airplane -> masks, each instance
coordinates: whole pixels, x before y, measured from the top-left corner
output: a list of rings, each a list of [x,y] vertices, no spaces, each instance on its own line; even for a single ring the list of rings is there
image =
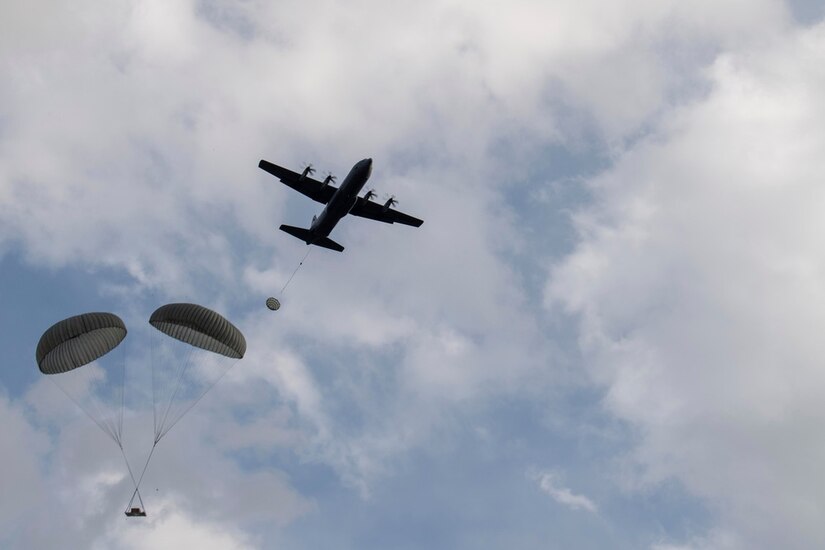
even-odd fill
[[[391,207],[398,202],[391,196],[383,205],[369,200],[376,195],[374,190],[370,190],[362,197],[357,196],[372,173],[372,158],[367,158],[356,163],[350,171],[339,188],[332,185],[336,178],[330,174],[322,182],[312,178],[313,168],[309,165],[300,173],[279,166],[264,160],[259,161],[259,168],[279,178],[281,182],[314,200],[326,205],[320,215],[314,216],[309,229],[286,225],[281,225],[279,229],[303,241],[308,245],[314,245],[341,252],[345,248],[328,237],[336,225],[345,215],[350,214],[387,223],[399,223],[416,227],[420,227],[424,221],[398,211]]]

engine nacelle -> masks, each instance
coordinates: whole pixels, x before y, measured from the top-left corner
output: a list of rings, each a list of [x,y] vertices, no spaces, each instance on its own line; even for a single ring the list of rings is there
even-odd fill
[[[304,168],[304,169],[299,179],[299,181],[303,181],[306,177],[314,173],[315,172],[314,168],[310,165],[309,165]]]
[[[382,212],[385,213],[394,205],[397,204],[397,200],[393,197],[389,197],[385,203],[382,208]]]

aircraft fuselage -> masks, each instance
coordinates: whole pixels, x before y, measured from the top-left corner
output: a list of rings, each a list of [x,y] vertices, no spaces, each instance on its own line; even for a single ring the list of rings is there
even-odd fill
[[[346,177],[341,185],[319,215],[314,218],[309,230],[312,236],[311,242],[328,236],[341,218],[348,214],[355,204],[361,190],[371,175],[372,167],[372,158],[367,158],[356,163]]]

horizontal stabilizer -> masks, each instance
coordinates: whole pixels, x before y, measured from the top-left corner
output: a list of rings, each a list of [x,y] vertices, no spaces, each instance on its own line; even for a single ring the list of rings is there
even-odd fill
[[[324,237],[313,243],[312,244],[340,252],[344,251],[344,247],[339,244],[328,237]]]
[[[312,237],[310,231],[306,229],[298,227],[286,225],[281,225],[279,229],[288,233],[293,236],[302,240],[309,245]]]
[[[307,229],[286,225],[281,225],[279,229],[303,241],[308,244],[312,244],[329,249],[341,252],[344,250],[344,247],[327,237],[323,237],[316,240],[312,233]]]

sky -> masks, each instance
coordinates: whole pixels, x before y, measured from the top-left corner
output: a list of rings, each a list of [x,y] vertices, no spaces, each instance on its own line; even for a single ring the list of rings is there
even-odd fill
[[[214,0],[10,1],[0,6],[0,465],[0,546],[7,548],[401,549],[598,548],[669,550],[801,549],[825,547],[825,406],[825,256],[820,238],[825,230],[825,7],[819,1],[711,0],[424,0],[419,2]],[[117,446],[37,369],[34,352],[42,332],[63,317],[108,310],[122,317],[130,332],[115,354],[95,363],[102,373],[118,361],[127,370],[124,448],[131,464],[142,464],[151,445],[152,310],[169,302],[196,302],[224,314],[247,336],[247,354],[158,445],[141,486],[148,518],[123,518],[133,484]],[[282,288],[308,249],[276,227],[283,223],[305,227],[322,208],[256,167],[261,158],[299,171],[307,162],[342,179],[353,164],[366,156],[375,160],[368,187],[425,222],[419,229],[346,217],[331,235],[346,251],[313,250],[283,293]],[[282,300],[277,313],[263,306],[268,295]],[[90,399],[103,398],[90,386],[77,386]],[[209,369],[191,381],[207,384]]]

